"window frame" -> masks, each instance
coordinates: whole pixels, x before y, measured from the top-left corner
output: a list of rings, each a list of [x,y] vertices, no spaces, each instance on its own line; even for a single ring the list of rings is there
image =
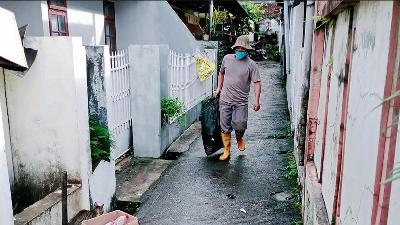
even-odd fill
[[[110,38],[112,41],[112,45],[110,44],[108,44],[110,49],[110,53],[111,51],[115,51],[117,50],[116,39],[116,32],[115,13],[115,7],[114,2],[105,0],[103,0],[103,6],[104,24],[104,30],[105,38],[104,42],[107,46],[107,38]],[[111,35],[107,35],[106,27],[106,23],[109,23],[113,25],[113,34]],[[107,7],[112,7],[113,9],[113,15],[111,16],[106,15],[106,8],[109,8]],[[113,44],[114,48],[112,48],[112,46]]]
[[[64,6],[61,6],[53,4],[51,0],[47,0],[48,6],[49,27],[50,36],[69,36],[68,22],[67,11],[67,1],[65,0],[63,0],[64,4]],[[57,17],[57,26],[58,30],[57,31],[53,31],[52,16],[56,15],[54,16],[60,16],[64,17],[65,31],[63,32],[62,33],[59,29],[59,21]],[[56,33],[59,35],[54,35],[54,33]]]

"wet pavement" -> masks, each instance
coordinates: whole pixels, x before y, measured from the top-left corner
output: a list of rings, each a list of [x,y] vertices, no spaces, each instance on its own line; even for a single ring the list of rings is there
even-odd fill
[[[218,154],[207,158],[203,150],[201,137],[195,140],[188,151],[183,154],[167,168],[161,176],[142,197],[141,201],[143,202],[136,215],[139,219],[141,225],[170,225],[239,224],[257,224],[290,225],[299,219],[299,215],[292,209],[293,197],[289,194],[290,187],[284,177],[287,160],[285,152],[292,149],[292,139],[288,138],[276,137],[287,131],[288,115],[285,91],[282,84],[281,68],[277,62],[259,62],[263,88],[261,100],[261,109],[258,113],[250,109],[248,129],[245,135],[247,147],[245,152],[239,152],[233,137],[231,161],[225,162],[218,161]],[[251,103],[254,95],[252,91],[250,101]]]

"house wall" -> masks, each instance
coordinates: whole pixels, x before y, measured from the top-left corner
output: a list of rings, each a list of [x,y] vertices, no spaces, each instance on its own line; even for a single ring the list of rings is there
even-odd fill
[[[104,23],[103,5],[103,1],[67,1],[67,11],[69,34],[71,36],[81,36],[82,38],[83,45],[100,45],[105,44]]]
[[[118,49],[126,49],[131,44],[167,44],[175,51],[183,53],[192,53],[197,47],[196,40],[169,4],[165,1],[119,1],[115,3],[116,13],[117,46]],[[145,15],[153,15],[151,16],[143,16]]]
[[[0,120],[0,203],[1,201],[0,208],[0,224],[13,224],[13,214],[11,197],[9,177],[8,161],[6,153],[6,145],[7,140],[6,136],[6,132],[8,132],[8,127],[4,127],[4,113],[2,116],[2,120]],[[4,96],[5,91],[4,82],[0,82],[0,91]],[[2,100],[0,105],[1,111],[5,111],[6,106]],[[3,68],[0,68],[0,80],[4,80]]]
[[[49,34],[48,32],[49,28],[48,19],[48,15],[42,15],[42,4],[45,4],[47,8],[47,1],[0,1],[0,6],[13,12],[15,15],[17,21],[18,27],[24,26],[25,24],[29,24],[26,35],[29,36],[48,36]],[[43,16],[45,17],[47,21],[43,21]]]
[[[100,45],[105,43],[104,30],[103,1],[67,1],[67,13],[69,36],[75,36],[82,37],[82,41],[84,45]],[[29,36],[50,36],[49,25],[48,6],[47,1],[0,1],[0,7],[3,7],[15,13],[18,26],[20,27],[26,24],[29,24],[26,35]]]
[[[82,184],[82,191],[81,208],[89,208],[89,194],[88,179],[90,168],[90,161],[87,94],[86,77],[86,64],[85,51],[80,38],[64,37],[40,37],[36,38],[26,38],[24,42],[25,46],[38,50],[37,56],[32,66],[23,78],[17,77],[10,71],[6,71],[6,88],[9,116],[12,151],[16,185],[14,193],[28,203],[40,199],[59,186],[60,172],[65,169],[69,175],[69,179],[79,180]],[[28,187],[30,192],[24,192]]]

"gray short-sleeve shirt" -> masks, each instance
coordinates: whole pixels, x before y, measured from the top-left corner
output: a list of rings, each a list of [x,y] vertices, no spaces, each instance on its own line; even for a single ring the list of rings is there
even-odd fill
[[[229,54],[224,57],[221,65],[220,72],[224,73],[224,79],[223,86],[221,91],[220,100],[229,103],[237,105],[244,105],[248,103],[248,98],[250,87],[251,82],[260,82],[260,75],[259,70],[257,64],[253,60],[248,57],[244,59],[240,60],[236,58],[234,54]]]

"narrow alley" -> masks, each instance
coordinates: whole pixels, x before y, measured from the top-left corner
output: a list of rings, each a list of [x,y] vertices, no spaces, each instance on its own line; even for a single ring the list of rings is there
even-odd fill
[[[159,1],[81,0],[0,1],[0,100],[0,225],[217,225],[221,224],[312,225],[399,225],[400,193],[400,1],[299,1],[220,0],[202,1],[163,0]],[[212,96],[220,94],[220,120],[218,120],[218,101]]]
[[[240,154],[233,141],[232,157],[229,162],[218,161],[217,154],[208,158],[204,155],[201,136],[195,140],[188,151],[172,164],[142,197],[142,204],[137,213],[141,225],[154,224],[255,224],[291,225],[300,219],[300,214],[293,209],[296,199],[295,195],[289,191],[290,187],[285,177],[287,162],[287,151],[292,150],[292,139],[282,135],[287,133],[289,118],[287,108],[286,97],[280,64],[267,61],[259,63],[261,73],[263,88],[261,100],[261,109],[258,113],[249,109],[249,127],[245,136],[247,143],[247,150]],[[251,91],[251,102],[254,95]]]

